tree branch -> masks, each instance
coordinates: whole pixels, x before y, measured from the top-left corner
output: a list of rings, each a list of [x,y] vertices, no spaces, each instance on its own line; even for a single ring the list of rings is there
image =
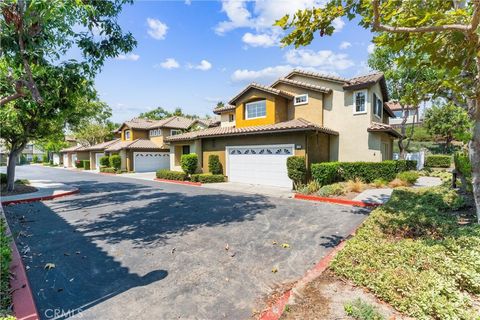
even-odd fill
[[[435,26],[408,27],[391,26],[382,24],[380,23],[379,0],[373,0],[372,2],[374,18],[373,25],[373,30],[380,31],[385,31],[393,33],[426,33],[430,32],[453,31],[457,31],[465,33],[470,33],[477,28],[473,29],[473,24],[466,25],[460,24],[451,24]],[[479,0],[476,0],[473,2],[478,4]]]
[[[16,92],[16,93],[6,97],[0,99],[0,106],[2,106],[9,102],[25,96],[25,94],[21,92]]]

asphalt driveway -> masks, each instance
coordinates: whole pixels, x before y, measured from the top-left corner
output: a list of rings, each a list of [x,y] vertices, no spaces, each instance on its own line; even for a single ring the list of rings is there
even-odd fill
[[[59,318],[77,315],[83,319],[244,319],[261,308],[264,297],[279,284],[299,278],[356,226],[366,218],[366,211],[348,207],[308,202],[149,181],[34,166],[20,166],[17,171],[17,178],[48,179],[79,187],[80,194],[42,203],[22,204],[6,207],[6,214],[20,250],[24,252],[24,260],[39,311],[45,319]],[[55,268],[48,270],[44,268],[47,263],[55,263]],[[281,248],[281,243],[288,243],[290,248]],[[279,270],[275,273],[271,272],[274,267]]]

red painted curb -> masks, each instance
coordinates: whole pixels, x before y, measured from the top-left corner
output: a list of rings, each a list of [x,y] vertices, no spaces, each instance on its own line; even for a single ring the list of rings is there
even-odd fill
[[[10,273],[13,275],[10,280],[10,286],[12,293],[13,312],[17,320],[35,320],[40,319],[35,303],[30,285],[27,277],[25,268],[14,239],[11,240],[12,258],[10,266]],[[11,236],[11,232],[6,219],[7,233]]]
[[[116,175],[116,173],[102,172],[98,172],[98,174],[107,175]]]
[[[162,179],[158,178],[154,178],[154,180],[162,182],[171,183],[187,185],[197,186],[201,186],[202,184],[203,183],[197,182],[186,181],[174,180]]]
[[[260,315],[259,320],[278,320],[282,315],[287,304],[289,300],[292,295],[293,290],[297,288],[302,287],[321,275],[328,267],[330,263],[337,253],[344,248],[346,242],[350,237],[354,235],[356,231],[360,226],[359,225],[344,239],[324,257],[311,269],[307,271],[301,279],[297,281],[293,287],[285,292],[283,294],[273,305],[266,310]]]
[[[22,203],[26,203],[40,201],[50,200],[61,197],[69,195],[78,193],[79,189],[77,187],[76,189],[62,193],[58,194],[40,197],[36,197],[27,199],[16,200],[4,201],[0,203],[3,205],[9,205]]]
[[[309,195],[307,195],[296,193],[294,195],[295,200],[296,199],[307,200],[311,201],[324,202],[345,205],[363,207],[376,207],[381,205],[382,204],[376,203],[371,203],[367,202],[335,198],[324,197]]]

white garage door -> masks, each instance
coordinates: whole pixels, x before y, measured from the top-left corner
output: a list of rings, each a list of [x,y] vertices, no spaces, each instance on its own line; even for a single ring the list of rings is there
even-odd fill
[[[66,154],[63,154],[63,166],[66,167],[68,166],[68,154],[64,153]]]
[[[227,173],[229,181],[272,186],[287,187],[292,187],[292,182],[288,177],[286,165],[286,159],[294,154],[294,145],[275,145],[255,146],[230,146],[226,148],[227,158]]]
[[[98,170],[99,170],[100,166],[100,158],[104,156],[106,154],[102,153],[96,153],[95,156],[95,169]]]
[[[77,155],[78,154],[72,154],[71,159],[71,165],[69,166],[73,167],[76,167]]]
[[[58,154],[54,154],[53,157],[53,164],[58,165],[60,164],[60,156]]]
[[[134,152],[134,172],[148,172],[155,171],[161,169],[170,169],[170,156],[168,152]]]

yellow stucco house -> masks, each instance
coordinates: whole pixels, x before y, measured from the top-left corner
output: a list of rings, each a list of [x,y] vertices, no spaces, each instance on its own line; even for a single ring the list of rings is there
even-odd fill
[[[75,160],[90,160],[90,168],[93,170],[98,170],[100,166],[100,158],[105,155],[111,155],[118,154],[121,158],[121,170],[129,172],[133,171],[138,172],[145,172],[170,168],[170,158],[169,145],[164,142],[164,138],[171,135],[180,134],[188,130],[207,128],[215,123],[207,120],[197,119],[191,119],[179,116],[175,116],[160,120],[156,120],[137,118],[124,122],[115,132],[117,139],[86,147],[78,146],[62,150],[64,161],[64,166],[69,167],[74,167]]]
[[[389,100],[385,79],[382,73],[375,73],[348,79],[299,70],[294,70],[283,78],[279,79],[269,86],[252,83],[230,100],[228,105],[213,110],[221,119],[220,126],[165,137],[164,142],[169,143],[170,163],[170,170],[180,170],[180,159],[182,154],[195,153],[199,155],[199,165],[203,172],[208,172],[208,157],[213,154],[218,155],[228,181],[277,186],[291,187],[291,182],[287,175],[286,166],[287,157],[293,155],[305,156],[307,164],[325,161],[380,161],[392,158],[393,139],[400,136],[389,124],[389,118],[395,116],[385,103]]]

